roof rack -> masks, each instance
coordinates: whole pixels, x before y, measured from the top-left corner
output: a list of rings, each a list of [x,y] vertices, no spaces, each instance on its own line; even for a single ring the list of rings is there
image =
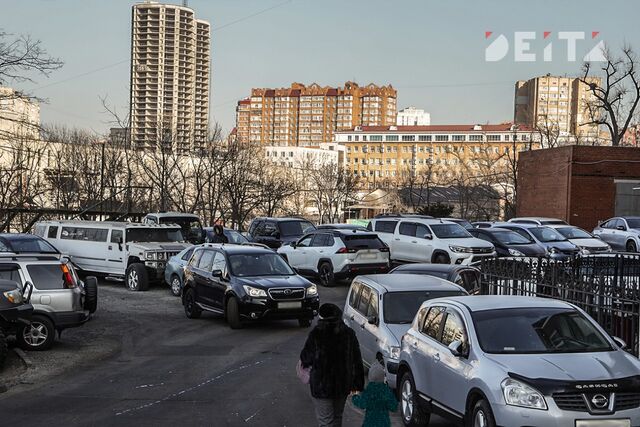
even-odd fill
[[[415,218],[430,219],[434,219],[434,217],[429,215],[424,215],[412,213],[382,213],[384,214],[379,214],[373,217],[376,219],[381,218]]]

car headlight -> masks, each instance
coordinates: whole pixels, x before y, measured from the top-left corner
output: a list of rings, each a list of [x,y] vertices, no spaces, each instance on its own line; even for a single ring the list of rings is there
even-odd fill
[[[395,346],[389,346],[389,358],[393,360],[399,360],[400,357],[401,347]]]
[[[156,258],[156,253],[154,252],[145,252],[145,258],[148,260],[155,260]]]
[[[522,252],[516,249],[509,248],[508,251],[510,255],[515,256],[526,256]]]
[[[306,296],[311,297],[309,296],[314,296],[318,295],[318,292],[316,284],[312,285],[306,289]]]
[[[466,253],[471,252],[470,248],[462,247],[461,246],[449,245],[449,249],[453,252],[460,253]]]
[[[590,255],[591,253],[591,251],[586,247],[580,247],[580,254],[583,255]]]
[[[4,292],[3,294],[6,299],[13,304],[21,304],[23,301],[23,297],[22,293],[19,289],[15,289],[13,290]]]
[[[510,378],[506,378],[501,384],[506,404],[509,405],[534,409],[547,410],[547,404],[542,394],[533,388],[525,384]]]
[[[556,254],[558,253],[558,249],[554,247],[550,247],[546,249],[549,254]]]
[[[263,297],[267,297],[267,294],[265,290],[246,285],[242,285],[246,293],[251,297],[258,298]]]

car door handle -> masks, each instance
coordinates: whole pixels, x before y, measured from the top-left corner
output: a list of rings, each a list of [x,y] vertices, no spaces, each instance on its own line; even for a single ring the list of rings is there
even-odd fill
[[[409,346],[413,348],[417,348],[417,341],[408,341]]]
[[[440,354],[438,353],[437,352],[434,356],[434,359],[436,362],[440,362]]]
[[[396,241],[400,241],[400,238],[395,238]]]
[[[363,324],[360,324],[361,329],[365,329],[365,323],[361,323]]]
[[[112,246],[108,246],[108,250],[112,250]]]
[[[417,240],[410,241],[413,243],[416,244],[417,242]]]
[[[354,315],[352,315],[351,317],[350,315],[350,320],[353,321],[354,319]]]

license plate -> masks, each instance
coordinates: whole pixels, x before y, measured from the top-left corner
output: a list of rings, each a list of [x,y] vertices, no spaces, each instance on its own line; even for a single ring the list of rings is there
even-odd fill
[[[363,259],[374,259],[376,258],[376,254],[374,253],[370,253],[372,254],[362,254],[361,257]]]
[[[576,420],[576,427],[631,427],[631,423],[629,419],[605,420],[597,419],[599,420]]]
[[[278,308],[281,309],[298,309],[302,307],[302,303],[300,302],[279,302],[278,304]]]

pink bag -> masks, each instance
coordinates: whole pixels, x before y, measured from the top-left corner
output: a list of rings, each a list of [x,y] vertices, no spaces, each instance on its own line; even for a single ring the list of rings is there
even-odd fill
[[[310,372],[311,368],[309,367],[307,368],[303,367],[302,362],[299,360],[296,366],[296,372],[297,376],[302,383],[305,384],[309,384],[310,378]]]

